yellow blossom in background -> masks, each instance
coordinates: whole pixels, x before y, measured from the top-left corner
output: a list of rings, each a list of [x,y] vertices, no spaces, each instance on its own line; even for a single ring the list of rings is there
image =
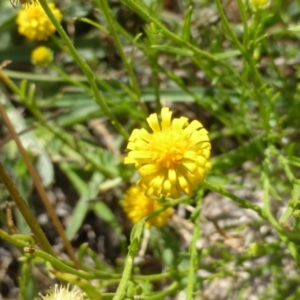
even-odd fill
[[[40,296],[41,299],[46,300],[89,300],[89,299],[85,297],[85,296],[78,288],[74,287],[70,290],[69,289],[69,285],[65,287],[61,285],[59,287],[56,283],[54,287],[55,288],[50,289],[45,296],[41,295]]]
[[[270,0],[250,0],[250,3],[252,7],[254,10],[263,9],[267,7],[270,3]]]
[[[41,65],[41,66],[49,64],[53,59],[53,54],[52,50],[44,46],[38,46],[40,47],[36,47],[31,53],[31,62],[36,65]]]
[[[18,26],[18,32],[23,35],[30,40],[34,40],[39,41],[47,40],[56,30],[56,29],[48,17],[39,3],[28,7],[23,7],[19,12],[16,19],[16,22]],[[48,3],[49,7],[56,18],[60,23],[62,19],[62,12],[52,3]]]
[[[171,121],[172,113],[166,106],[161,111],[161,120],[159,121],[157,114],[152,114],[146,119],[153,132],[150,133],[144,129],[134,129],[130,137],[127,149],[130,151],[124,161],[125,164],[134,164],[142,177],[138,184],[145,192],[147,196],[154,196],[159,197],[162,195],[178,198],[182,191],[190,195],[200,182],[204,179],[206,171],[211,165],[208,160],[210,156],[211,146],[207,131],[199,121],[193,120],[190,124],[186,117],[175,118]]]
[[[141,220],[144,217],[148,215],[154,211],[162,207],[162,205],[156,200],[145,196],[143,191],[139,188],[135,186],[132,186],[125,192],[123,201],[121,203],[124,211],[133,224],[135,224]],[[159,227],[165,225],[168,221],[169,216],[172,214],[172,208],[169,208],[157,215],[151,218],[146,221],[145,226],[148,228],[152,226]]]

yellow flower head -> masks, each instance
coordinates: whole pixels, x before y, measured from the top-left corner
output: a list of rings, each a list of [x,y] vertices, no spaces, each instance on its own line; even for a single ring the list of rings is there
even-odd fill
[[[45,296],[41,295],[40,294],[41,299],[46,300],[88,300],[80,290],[79,290],[75,287],[72,288],[74,289],[69,290],[69,284],[67,287],[61,286],[63,285],[57,286],[59,285],[55,284],[54,288],[50,289],[48,292]]]
[[[163,107],[161,113],[161,121],[158,120],[157,114],[152,114],[146,119],[153,132],[149,133],[144,129],[135,129],[130,136],[127,148],[130,151],[124,161],[125,164],[134,164],[142,177],[138,184],[146,193],[147,197],[153,195],[158,197],[162,195],[169,196],[176,198],[180,197],[180,192],[183,191],[187,194],[190,195],[200,182],[204,179],[206,171],[211,166],[209,161],[211,146],[207,131],[199,121],[193,120],[190,124],[186,117],[175,118],[171,121],[172,113],[167,107]]]
[[[38,46],[40,47],[36,47],[31,53],[31,62],[36,65],[41,65],[41,66],[49,64],[53,59],[53,52],[48,48],[44,46]]]
[[[143,191],[136,186],[132,186],[125,192],[123,201],[121,203],[122,207],[126,214],[133,224],[135,224],[139,221],[144,217],[148,215],[154,211],[162,207],[162,205],[156,200],[145,196]],[[146,221],[145,226],[148,228],[152,226],[159,227],[165,225],[168,221],[169,216],[172,214],[172,208],[169,208],[157,215],[151,218]]]
[[[34,40],[39,41],[47,40],[56,30],[56,29],[48,17],[39,3],[28,7],[23,7],[19,12],[16,19],[16,22],[18,26],[18,32],[23,35],[30,40]],[[58,21],[61,22],[62,18],[62,12],[52,3],[48,3],[49,7],[52,11]]]
[[[267,7],[270,3],[270,0],[250,0],[250,3],[252,7],[254,10],[263,9]]]

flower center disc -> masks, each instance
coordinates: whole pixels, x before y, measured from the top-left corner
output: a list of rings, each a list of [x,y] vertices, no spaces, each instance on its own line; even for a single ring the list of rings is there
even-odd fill
[[[163,131],[165,132],[157,132],[153,134],[153,139],[151,143],[151,147],[150,147],[152,154],[152,158],[160,167],[164,167],[170,169],[181,163],[183,157],[184,141],[183,137],[177,132],[168,131],[170,132]]]

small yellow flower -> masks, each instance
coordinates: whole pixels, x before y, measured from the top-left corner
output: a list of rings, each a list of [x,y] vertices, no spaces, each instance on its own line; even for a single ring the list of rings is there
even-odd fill
[[[41,65],[41,66],[49,64],[53,59],[53,52],[48,48],[44,46],[38,46],[40,47],[36,47],[31,53],[31,62],[36,65]]]
[[[121,203],[122,207],[126,214],[133,224],[135,224],[138,222],[144,217],[148,215],[154,211],[162,207],[162,205],[156,200],[145,196],[143,191],[136,186],[132,186],[125,192],[123,201]],[[168,221],[169,216],[172,214],[172,208],[167,208],[166,210],[151,218],[146,221],[145,226],[148,228],[152,226],[159,227],[165,225]]]
[[[39,3],[28,7],[23,7],[19,12],[16,19],[16,22],[18,26],[18,32],[23,35],[30,40],[34,40],[39,41],[47,40],[56,30],[56,29],[48,17]],[[62,12],[52,3],[48,3],[49,7],[52,11],[58,21],[61,22],[62,18]]]
[[[270,0],[250,0],[250,3],[252,7],[254,10],[263,9],[267,7],[270,3]]]
[[[135,129],[130,136],[127,148],[130,151],[124,161],[125,164],[134,164],[142,177],[138,184],[145,192],[148,197],[153,195],[159,197],[162,195],[169,196],[176,198],[180,197],[180,192],[184,191],[189,196],[197,186],[205,177],[206,170],[210,168],[210,163],[208,160],[210,156],[211,146],[207,131],[203,127],[199,121],[193,120],[190,124],[186,117],[175,118],[171,121],[172,113],[167,107],[163,107],[161,113],[161,121],[159,122],[157,114],[152,114],[146,119],[153,132],[149,133],[144,129]]]
[[[59,287],[56,283],[54,287],[55,288],[50,289],[45,296],[41,295],[40,294],[41,299],[46,300],[88,300],[84,295],[78,288],[74,287],[70,290],[69,289],[69,285],[65,287],[61,285]]]

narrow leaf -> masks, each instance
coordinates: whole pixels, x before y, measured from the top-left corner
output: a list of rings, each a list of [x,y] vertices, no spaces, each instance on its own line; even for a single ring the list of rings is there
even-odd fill
[[[159,45],[152,45],[151,48],[157,49],[168,52],[173,54],[185,56],[190,57],[192,57],[194,54],[191,50],[179,48],[173,46]]]
[[[187,42],[189,42],[190,38],[190,37],[191,19],[193,11],[193,7],[191,6],[190,6],[187,11],[184,21],[182,33],[182,39]]]

